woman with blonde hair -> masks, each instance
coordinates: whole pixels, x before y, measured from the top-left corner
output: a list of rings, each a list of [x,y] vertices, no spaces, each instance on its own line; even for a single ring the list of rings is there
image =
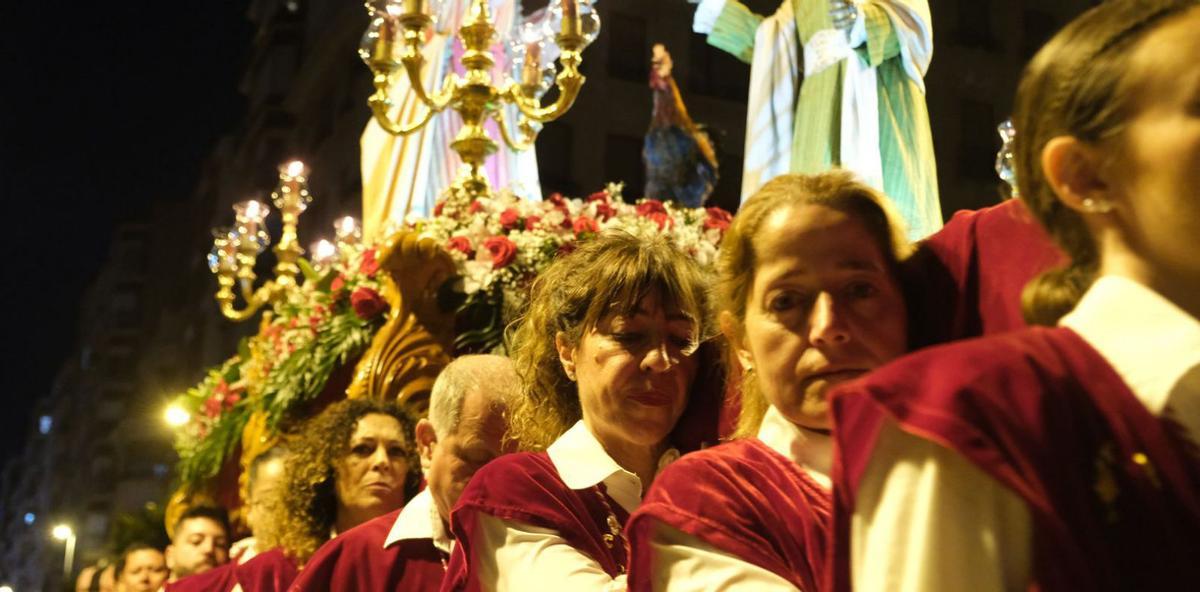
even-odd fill
[[[742,408],[735,441],[687,455],[665,470],[630,521],[632,560],[629,580],[630,590],[708,590],[751,585],[757,590],[816,590],[822,582],[830,512],[830,471],[832,447],[826,396],[833,386],[851,380],[904,353],[907,348],[905,305],[897,272],[907,244],[884,198],[845,170],[813,175],[783,175],[772,180],[745,202],[724,238],[718,262],[717,309],[732,361],[742,369]]]
[[[533,284],[529,310],[509,337],[509,345],[522,385],[522,395],[510,411],[510,434],[525,451],[496,459],[478,472],[463,493],[450,518],[457,543],[443,590],[560,589],[569,590],[623,589],[627,552],[622,527],[663,464],[676,457],[670,436],[689,401],[698,365],[695,352],[707,333],[708,290],[698,265],[661,236],[643,237],[611,231],[587,241],[544,271]]]
[[[1016,168],[1020,197],[1069,259],[1067,265],[1031,281],[1024,294],[1026,315],[1044,326],[925,350],[885,367],[840,392],[833,402],[837,444],[832,582],[837,590],[1024,590],[1189,589],[1200,576],[1200,459],[1195,444],[1200,438],[1200,212],[1200,62],[1200,3],[1195,0],[1108,0],[1072,21],[1035,56],[1023,75],[1015,100]]]

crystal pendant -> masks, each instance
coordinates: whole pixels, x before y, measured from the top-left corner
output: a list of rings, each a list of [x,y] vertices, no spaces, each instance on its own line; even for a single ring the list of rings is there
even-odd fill
[[[1017,190],[1016,178],[1013,149],[1016,131],[1011,119],[1007,119],[997,127],[997,131],[1002,141],[1002,145],[997,154],[995,165],[995,169],[1000,178],[1012,188],[1012,193],[1015,197]]]
[[[384,16],[375,16],[364,33],[359,44],[358,53],[361,59],[369,65],[373,60],[382,59],[394,59],[394,56],[377,56],[376,54],[381,48],[380,39],[386,35],[389,40],[393,37],[396,27],[392,18]],[[386,48],[392,48],[394,54],[395,43],[381,44]]]
[[[601,26],[601,22],[598,12],[592,4],[591,0],[579,0],[579,16],[581,32],[584,38],[584,47],[588,46],[596,39],[599,34]]]

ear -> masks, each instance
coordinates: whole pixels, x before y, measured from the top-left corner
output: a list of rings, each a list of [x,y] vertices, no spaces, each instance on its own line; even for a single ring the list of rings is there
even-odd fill
[[[415,427],[415,436],[422,472],[427,473],[430,468],[432,459],[433,451],[438,441],[436,433],[430,421],[425,418],[421,418],[417,423]]]
[[[559,356],[560,362],[568,378],[574,381],[576,376],[575,353],[575,347],[570,344],[565,334],[560,331],[555,335],[555,345]]]
[[[1062,203],[1072,209],[1082,213],[1091,214],[1106,213],[1112,206],[1108,183],[1103,179],[1101,159],[1092,147],[1072,136],[1059,136],[1050,140],[1042,150],[1042,165],[1045,178]]]
[[[740,364],[743,371],[747,371],[753,368],[754,364],[753,356],[749,350],[744,347],[743,339],[739,321],[730,311],[724,310],[718,316],[718,321],[722,334],[725,336],[733,350]]]
[[[164,550],[164,557],[166,565],[169,570],[174,571],[175,569],[174,551],[173,544],[168,544]]]

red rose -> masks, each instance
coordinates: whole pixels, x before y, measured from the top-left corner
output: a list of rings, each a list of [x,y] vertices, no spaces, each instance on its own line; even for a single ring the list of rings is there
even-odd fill
[[[657,225],[660,231],[674,227],[674,220],[669,214],[665,212],[652,212],[645,217],[648,219],[654,221]]]
[[[703,224],[704,228],[709,229],[717,229],[723,232],[729,228],[733,217],[729,212],[717,207],[706,207],[707,217]]]
[[[636,205],[636,210],[639,215],[646,217],[651,217],[651,214],[660,213],[666,215],[667,211],[664,205],[661,201],[654,199],[647,199]]]
[[[374,275],[379,269],[379,264],[376,259],[376,249],[372,248],[364,251],[360,265],[359,272],[365,275],[370,276]]]
[[[557,256],[564,256],[569,254],[573,252],[577,247],[577,243],[573,242],[565,242],[558,245],[557,252]]]
[[[321,319],[319,316],[315,314],[309,317],[309,326],[311,330],[316,331]]]
[[[512,230],[521,226],[521,217],[518,211],[514,208],[507,208],[499,215],[499,221],[502,227],[507,230]]]
[[[330,287],[330,291],[336,295],[339,292],[345,287],[346,281],[345,277],[340,274],[332,280]]]
[[[229,393],[223,398],[222,402],[225,408],[227,409],[231,408],[238,403],[242,399],[238,393]]]
[[[588,196],[586,199],[587,202],[606,202],[610,199],[607,191],[598,191]]]
[[[368,287],[360,287],[351,294],[350,300],[352,307],[359,318],[366,320],[374,318],[385,311],[388,307],[388,305],[378,292]]]
[[[524,228],[528,231],[533,230],[536,226],[541,220],[540,216],[535,216],[531,215],[525,219],[524,224]]]
[[[578,216],[573,223],[573,230],[576,235],[580,235],[592,233],[598,233],[600,229],[598,222],[590,217],[584,216]]]
[[[433,211],[434,216],[440,216],[443,210],[445,202],[440,199],[435,205]]]
[[[469,258],[474,255],[474,250],[471,244],[470,239],[464,236],[456,236],[449,239],[447,245],[447,250],[456,251],[461,252]]]
[[[468,214],[474,214],[480,212],[483,208],[483,203],[478,200],[473,200],[470,204],[468,208]]]
[[[494,236],[485,240],[483,244],[484,248],[488,250],[492,256],[493,269],[497,269],[505,267],[511,264],[516,259],[517,247],[510,239],[505,236]]]
[[[215,419],[221,414],[222,406],[222,398],[218,396],[213,396],[205,400],[204,405],[204,414],[211,419]]]
[[[563,197],[560,192],[553,192],[548,196],[547,201],[557,207],[565,207],[566,205],[565,199]]]
[[[609,203],[598,203],[595,208],[597,216],[603,221],[607,221],[616,215],[616,210]]]

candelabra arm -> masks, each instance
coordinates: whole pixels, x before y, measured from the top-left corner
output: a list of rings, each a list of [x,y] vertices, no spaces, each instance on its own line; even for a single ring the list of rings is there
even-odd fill
[[[581,62],[580,50],[563,47],[559,60],[563,68],[556,78],[556,84],[559,90],[559,95],[555,102],[548,106],[542,106],[540,100],[531,97],[522,92],[520,84],[511,83],[502,91],[503,95],[518,107],[523,115],[532,121],[543,123],[555,120],[565,114],[572,106],[587,78],[577,70]]]
[[[246,321],[252,317],[266,304],[271,301],[275,287],[273,282],[260,287],[252,293],[248,294],[244,292],[245,308],[238,310],[235,304],[234,286],[238,281],[234,271],[222,272],[218,275],[219,290],[216,295],[222,314],[227,318],[236,322]]]
[[[520,117],[520,122],[521,138],[516,138],[514,133],[510,132],[506,116],[503,108],[493,110],[491,117],[496,121],[499,128],[504,142],[511,149],[518,152],[533,149],[537,136],[537,132],[532,129],[531,123],[526,117]]]

